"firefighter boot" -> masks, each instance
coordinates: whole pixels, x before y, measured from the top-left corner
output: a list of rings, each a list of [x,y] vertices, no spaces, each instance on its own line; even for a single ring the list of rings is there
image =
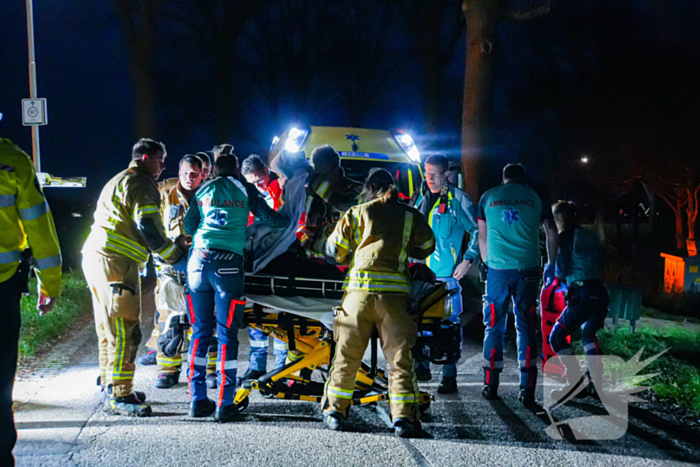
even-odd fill
[[[419,421],[413,422],[404,418],[398,418],[394,421],[393,428],[395,435],[401,438],[416,438],[420,436],[421,432],[421,425]]]
[[[163,373],[159,374],[156,383],[157,388],[165,389],[170,388],[177,384],[179,380],[180,371],[173,373]]]
[[[334,411],[330,411],[323,414],[323,421],[325,426],[331,430],[336,431],[342,431],[344,423],[344,418],[341,413]]]
[[[105,412],[111,415],[117,415],[141,417],[151,416],[152,412],[151,407],[147,405],[134,393],[124,397],[108,397],[105,402],[104,409]]]
[[[484,381],[485,385],[482,391],[482,395],[485,399],[490,400],[499,400],[500,398],[497,393],[498,388],[500,379],[500,371],[495,371],[484,367]]]

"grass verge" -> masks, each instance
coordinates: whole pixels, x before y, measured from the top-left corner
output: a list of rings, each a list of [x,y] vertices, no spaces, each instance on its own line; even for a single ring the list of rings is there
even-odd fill
[[[619,356],[627,360],[644,347],[641,360],[654,356],[666,349],[670,350],[644,369],[643,373],[658,373],[660,374],[644,383],[655,394],[660,398],[679,405],[695,414],[700,414],[700,333],[677,327],[668,327],[657,329],[643,326],[633,333],[627,328],[620,328],[614,332],[609,329],[602,330],[597,334],[605,354]]]
[[[63,280],[63,288],[60,296],[53,310],[44,316],[39,316],[36,306],[37,301],[36,282],[34,277],[30,282],[30,295],[22,298],[21,306],[22,324],[19,345],[19,357],[31,357],[46,343],[60,336],[78,320],[86,314],[91,312],[91,299],[87,285],[81,273],[77,272],[64,273]]]

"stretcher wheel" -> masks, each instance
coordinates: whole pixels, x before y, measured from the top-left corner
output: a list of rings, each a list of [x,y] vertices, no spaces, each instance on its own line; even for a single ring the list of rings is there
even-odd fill
[[[238,407],[238,412],[242,412],[246,410],[248,408],[249,404],[249,396],[247,396],[238,404],[237,409]]]

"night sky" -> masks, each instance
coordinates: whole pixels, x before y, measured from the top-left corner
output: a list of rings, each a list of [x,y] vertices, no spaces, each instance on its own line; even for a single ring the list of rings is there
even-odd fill
[[[376,12],[392,12],[380,62],[394,67],[386,91],[369,105],[361,119],[362,127],[390,129],[399,127],[411,131],[424,152],[439,151],[458,158],[465,50],[463,33],[441,77],[439,129],[426,135],[422,99],[424,86],[416,40],[398,8],[386,9],[395,2],[363,0],[341,2],[337,5],[359,5],[360,12],[321,11],[316,1],[265,2],[257,20],[248,23],[232,54],[236,58],[229,73],[235,83],[231,127],[226,141],[218,140],[214,109],[217,99],[211,83],[213,67],[197,40],[171,17],[176,13],[192,14],[178,7],[198,2],[162,2],[156,50],[157,135],[134,134],[134,89],[129,70],[129,55],[122,24],[112,2],[89,2],[84,0],[36,1],[34,7],[39,97],[48,98],[49,125],[41,127],[42,170],[58,176],[88,176],[88,189],[52,189],[51,198],[94,199],[105,182],[128,164],[131,147],[139,135],[165,141],[170,156],[166,176],[174,176],[178,159],[185,154],[209,149],[220,142],[234,143],[237,154],[264,153],[273,137],[295,124],[349,126],[347,100],[354,102],[377,83],[373,74],[343,100],[338,97],[338,84],[368,69],[354,49],[343,48],[342,30],[329,25],[327,15],[335,14],[346,28],[366,25],[368,38],[377,32]],[[491,132],[488,136],[487,155],[497,168],[510,161],[524,161],[539,182],[552,180],[553,173],[575,173],[577,160],[585,153],[600,167],[618,164],[615,170],[626,171],[639,160],[653,164],[673,158],[697,158],[700,135],[700,39],[700,3],[677,0],[667,2],[574,0],[565,4],[557,2],[550,16],[528,23],[502,22],[498,32],[498,61]],[[0,133],[31,152],[31,130],[21,125],[20,100],[28,96],[25,2],[5,2],[0,5],[0,113]],[[291,24],[333,40],[334,49],[302,59],[285,60],[283,27]],[[293,82],[299,69],[307,80],[304,96],[295,91],[300,83]],[[448,12],[460,15],[458,0],[442,0]],[[522,7],[533,2],[507,0],[505,6]],[[272,108],[269,90],[278,91],[278,107]],[[201,21],[196,34],[207,33],[207,23]],[[445,35],[451,24],[445,19]]]

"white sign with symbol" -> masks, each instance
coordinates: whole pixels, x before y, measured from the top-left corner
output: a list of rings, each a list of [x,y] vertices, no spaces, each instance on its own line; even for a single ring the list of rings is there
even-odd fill
[[[48,123],[47,112],[47,102],[45,98],[38,98],[34,99],[22,99],[22,107],[23,125],[27,126],[38,125],[45,125]]]

